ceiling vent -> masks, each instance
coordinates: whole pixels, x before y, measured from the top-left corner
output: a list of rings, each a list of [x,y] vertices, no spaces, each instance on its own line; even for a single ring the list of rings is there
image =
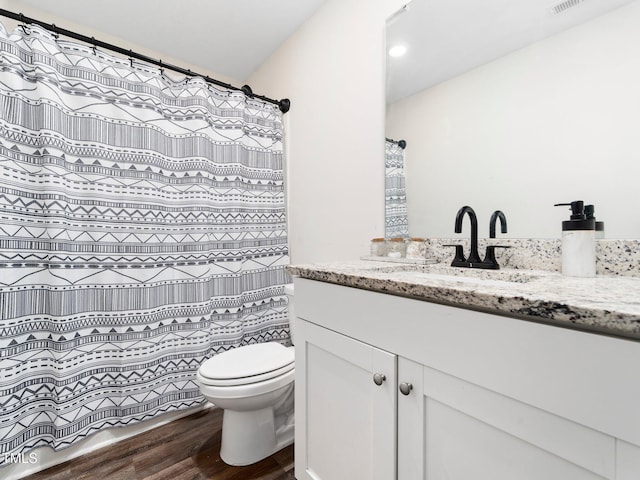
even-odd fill
[[[557,15],[562,13],[574,7],[575,7],[584,2],[584,0],[565,0],[556,4],[550,8],[552,14]]]

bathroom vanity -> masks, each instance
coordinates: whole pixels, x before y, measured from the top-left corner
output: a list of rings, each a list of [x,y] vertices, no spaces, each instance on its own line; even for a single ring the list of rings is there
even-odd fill
[[[556,273],[520,271],[466,272],[438,265],[422,267],[356,262],[348,264],[290,266],[289,270],[295,277],[295,303],[297,322],[296,361],[296,476],[298,480],[374,479],[485,480],[594,479],[637,480],[640,476],[640,381],[635,371],[640,363],[640,278],[570,279]]]

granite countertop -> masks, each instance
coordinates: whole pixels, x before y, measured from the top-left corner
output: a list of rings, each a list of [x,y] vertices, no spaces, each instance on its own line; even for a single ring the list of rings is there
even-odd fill
[[[412,265],[360,260],[351,262],[293,265],[288,267],[289,273],[299,277],[460,307],[577,329],[640,340],[640,278],[598,275],[594,278],[577,278],[567,277],[555,272],[517,269],[483,270],[450,267],[446,264]]]

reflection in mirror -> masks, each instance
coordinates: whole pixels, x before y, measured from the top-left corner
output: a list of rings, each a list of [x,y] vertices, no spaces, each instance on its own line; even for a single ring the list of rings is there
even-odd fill
[[[410,236],[451,238],[455,215],[461,205],[471,205],[478,215],[480,235],[487,238],[491,212],[502,209],[509,218],[509,238],[558,238],[567,213],[552,204],[576,200],[595,205],[596,219],[605,221],[607,238],[640,238],[640,217],[627,207],[640,203],[636,181],[640,176],[640,146],[637,141],[640,112],[640,0],[569,0],[565,1],[513,0],[412,0],[405,13],[395,16],[387,25],[387,46],[402,44],[407,48],[405,56],[387,59],[387,137],[406,139],[412,150],[405,160],[407,211]]]
[[[408,237],[408,228],[406,198],[404,166],[404,151],[407,143],[403,140],[397,141],[387,138],[385,140],[385,238],[404,237]]]

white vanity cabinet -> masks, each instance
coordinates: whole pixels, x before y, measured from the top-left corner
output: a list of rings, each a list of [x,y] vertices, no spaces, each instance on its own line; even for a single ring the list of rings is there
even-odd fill
[[[395,478],[396,464],[396,395],[395,390],[396,356],[384,351],[300,319],[297,326],[296,339],[296,380],[304,378],[296,387],[296,479],[301,480],[365,479],[380,480]]]
[[[640,343],[421,301],[305,279],[296,278],[296,314],[299,320],[296,341],[296,418],[295,473],[298,480],[351,480],[355,479],[506,480],[640,479]],[[374,374],[386,376],[380,386],[374,381]]]

